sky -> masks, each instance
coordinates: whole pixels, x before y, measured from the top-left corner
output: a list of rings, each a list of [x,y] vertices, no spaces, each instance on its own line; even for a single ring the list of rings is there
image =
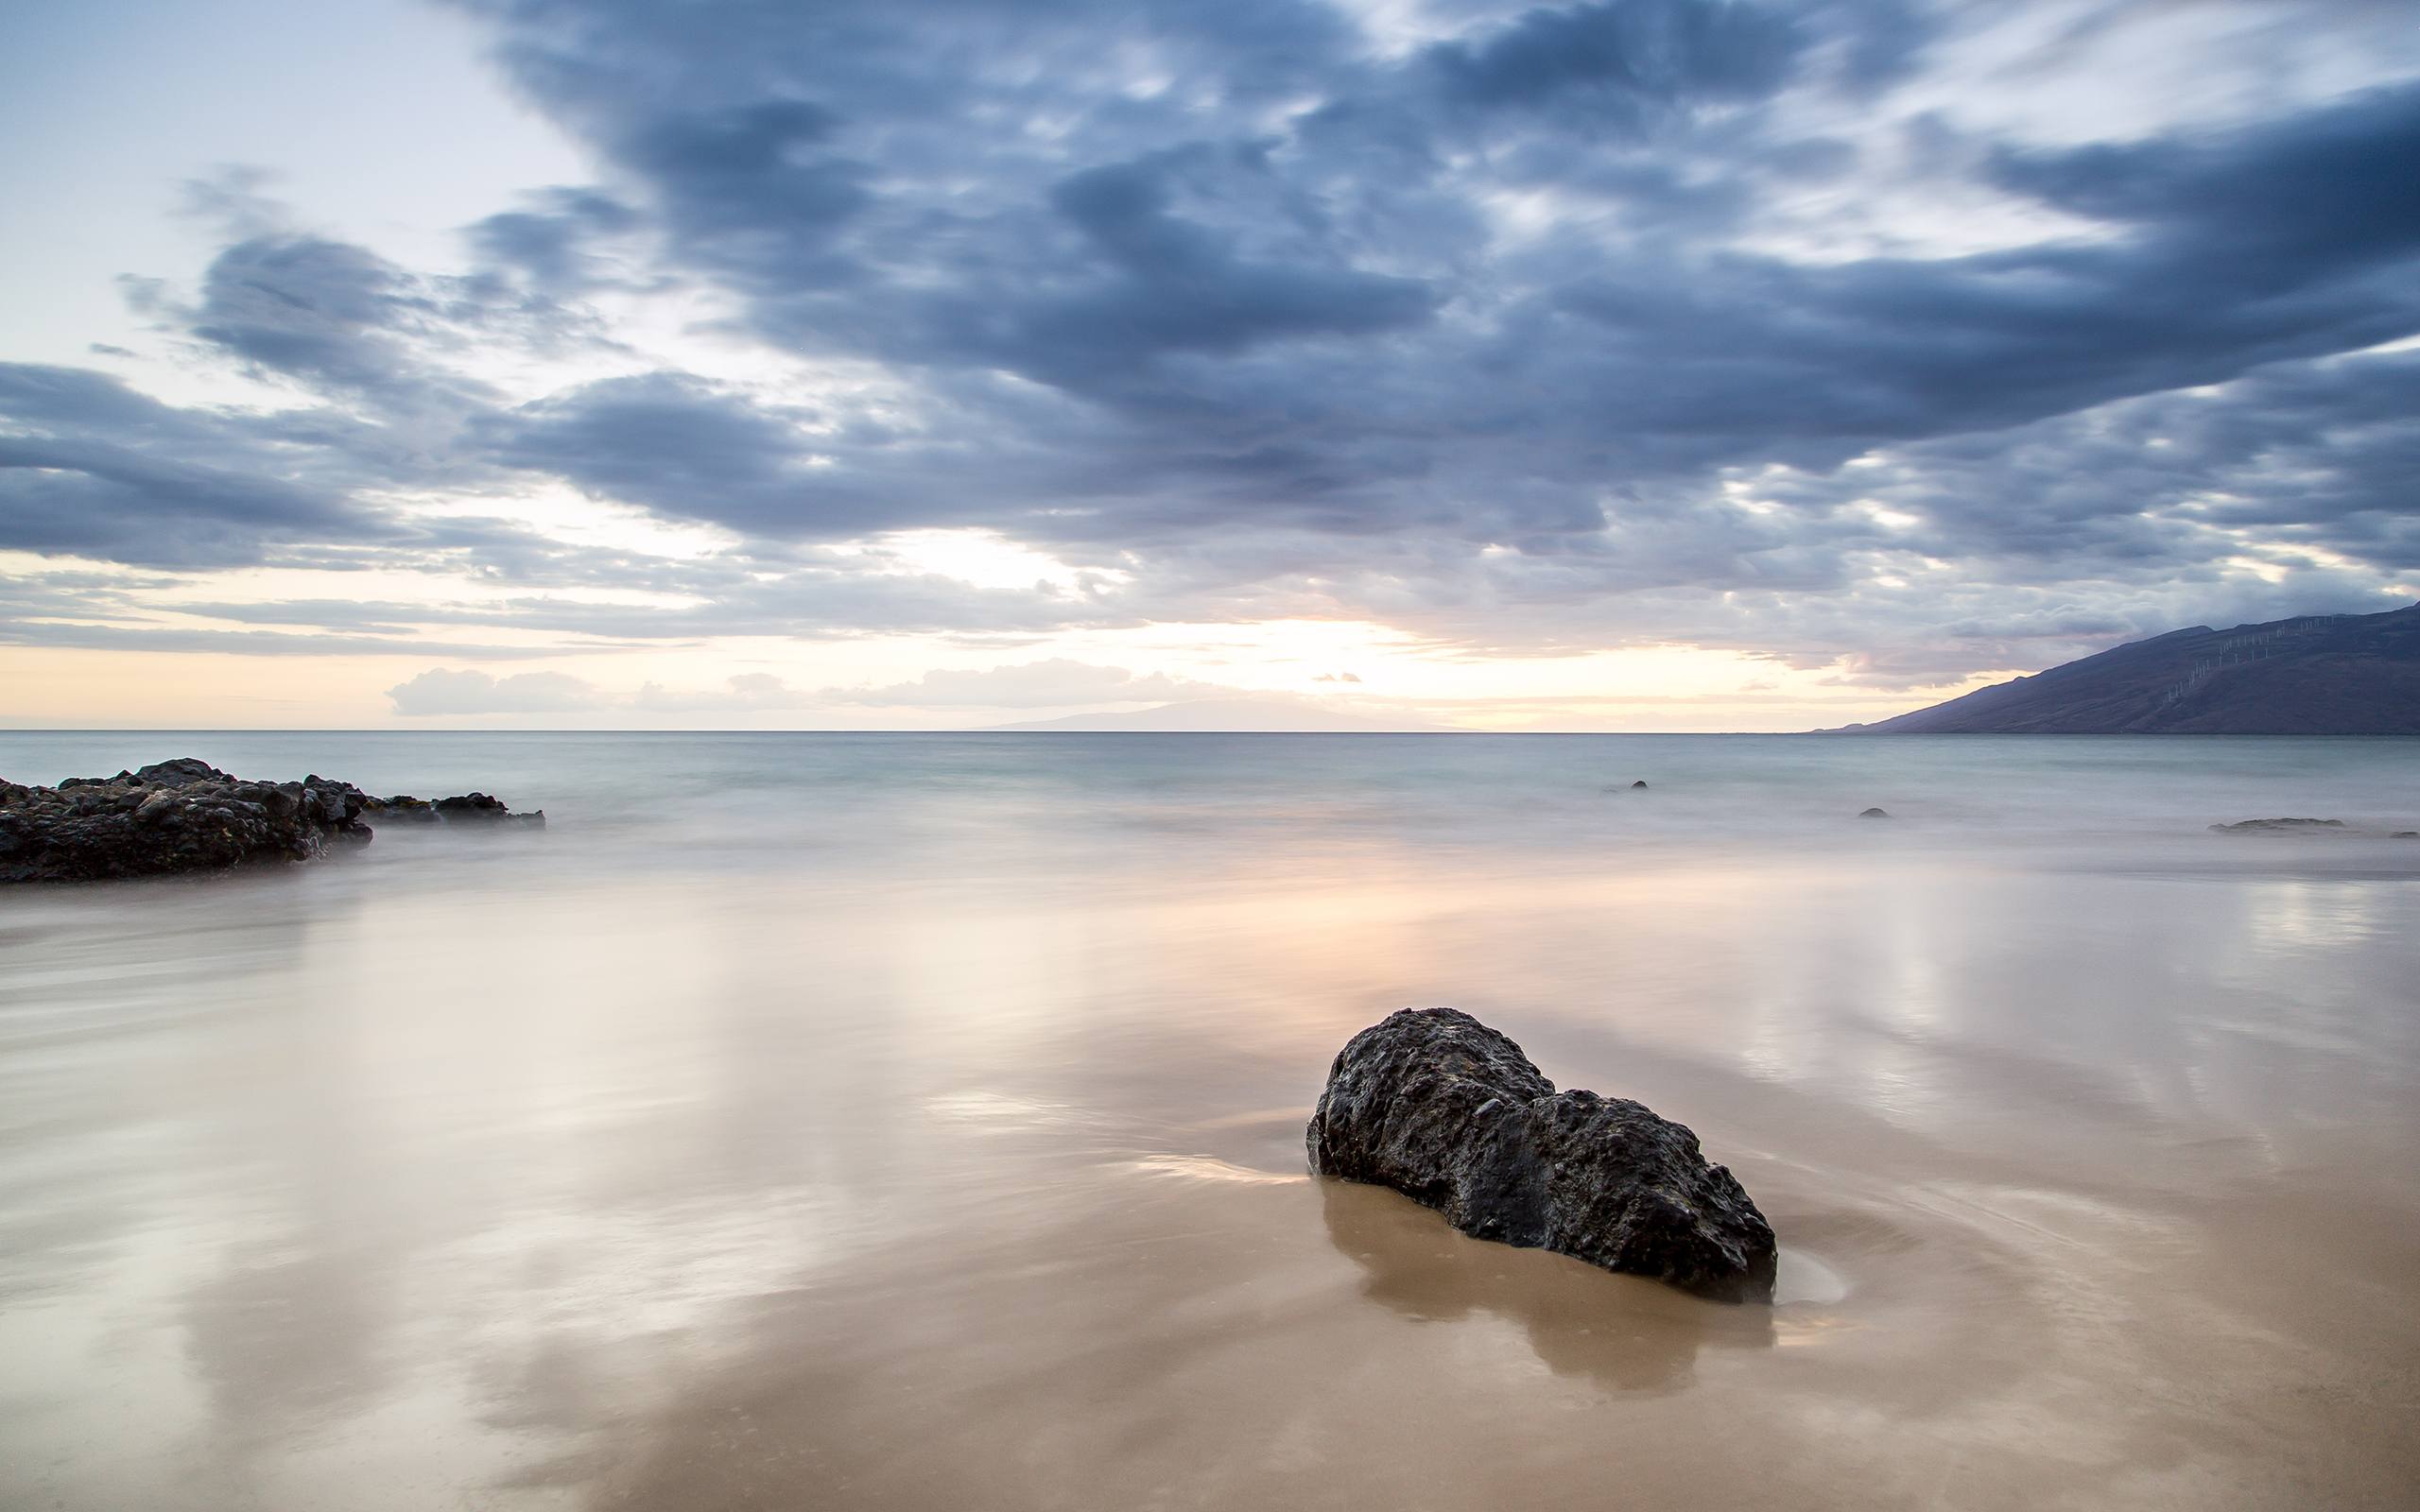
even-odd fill
[[[2420,33],[2404,0],[1621,0],[1557,7],[1439,0],[888,0],[880,6],[741,0],[93,0],[0,9],[0,724],[155,728],[971,728],[1199,702],[1413,729],[1796,730],[1874,719],[2179,626],[2393,609],[2420,594]]]

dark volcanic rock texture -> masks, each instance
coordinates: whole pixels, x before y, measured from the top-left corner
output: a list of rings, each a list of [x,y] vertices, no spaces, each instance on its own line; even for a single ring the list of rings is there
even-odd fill
[[[1462,1232],[1522,1246],[1552,1249],[1609,1269],[1658,1278],[1702,1295],[1731,1301],[1770,1299],[1776,1260],[1774,1232],[1734,1177],[1704,1160],[1693,1132],[1637,1103],[1580,1090],[1559,1092],[1510,1039],[1456,1008],[1403,1009],[1357,1035],[1339,1055],[1305,1134],[1310,1164],[1322,1175],[1389,1186],[1439,1211]]]
[[[54,788],[0,782],[0,882],[93,881],[221,868],[257,860],[308,860],[337,845],[366,843],[372,833],[363,816],[389,812],[439,820],[544,824],[543,812],[512,816],[494,799],[475,794],[428,804],[410,798],[376,799],[347,783],[313,775],[297,782],[267,782],[237,778],[193,758],[182,758],[105,778],[68,779]]]

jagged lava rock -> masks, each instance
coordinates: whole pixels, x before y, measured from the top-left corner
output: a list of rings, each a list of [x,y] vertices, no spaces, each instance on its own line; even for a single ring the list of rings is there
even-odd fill
[[[478,793],[428,804],[411,799],[377,799],[353,785],[313,774],[297,782],[263,782],[234,777],[195,758],[181,758],[105,778],[70,778],[54,788],[0,782],[0,882],[93,881],[221,868],[254,860],[309,860],[337,845],[366,844],[372,834],[362,816],[395,809],[446,822],[544,824],[543,811],[515,816],[495,799]]]
[[[1402,1009],[1354,1037],[1337,1057],[1305,1135],[1311,1167],[1322,1175],[1388,1186],[1441,1212],[1462,1232],[1520,1246],[1548,1248],[1612,1270],[1658,1278],[1701,1295],[1727,1301],[1770,1300],[1777,1258],[1773,1230],[1732,1174],[1704,1160],[1694,1133],[1635,1102],[1580,1090],[1559,1092],[1512,1040],[1459,1009]]]
[[[0,881],[89,881],[223,868],[256,858],[309,859],[332,844],[367,842],[371,831],[357,822],[361,807],[357,791],[313,777],[302,782],[269,783],[242,780],[188,757],[103,778],[68,779],[53,789],[0,782]]]

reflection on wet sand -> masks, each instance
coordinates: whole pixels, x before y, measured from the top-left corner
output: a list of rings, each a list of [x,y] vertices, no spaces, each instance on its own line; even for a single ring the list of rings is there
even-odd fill
[[[1437,1214],[1391,1191],[1367,1185],[1322,1179],[1322,1212],[1331,1243],[1365,1269],[1362,1296],[1423,1322],[1452,1322],[1483,1312],[1519,1325],[1537,1358],[1557,1375],[1581,1378],[1616,1392],[1666,1392],[1686,1386],[1701,1348],[1771,1348],[1774,1339],[1772,1308],[1760,1304],[1732,1307],[1689,1297],[1657,1282],[1603,1272],[1564,1256],[1484,1243],[1457,1232]]]
[[[404,861],[184,886],[12,897],[0,919],[0,1503],[75,1512],[479,1508],[1405,1508],[1636,1505],[2402,1507],[2420,1502],[2411,1386],[2420,1286],[2420,1022],[2408,1009],[2420,895],[2410,875],[2279,874],[2275,849],[2147,872],[2134,849],[2044,863],[1918,835],[1818,855],[1702,845],[1648,856],[1471,834],[1467,803],[1529,804],[1564,744],[1473,784],[1346,786],[1340,826],[1291,766],[1250,776],[1291,794],[1238,831],[1184,817],[1144,857],[1130,843],[1156,799],[1092,800],[1122,767],[1078,765],[893,807],[895,846],[822,846],[827,811],[778,802],[787,765],[752,777],[749,849],[699,854],[637,828],[515,858],[424,847]],[[1759,1200],[1785,1246],[1778,1305],[1730,1309],[1552,1255],[1478,1243],[1395,1194],[1310,1179],[1302,1124],[1336,1048],[1393,1006],[1440,1001],[1502,1024],[1564,1082],[1637,1097],[1688,1123]],[[611,780],[661,791],[668,776],[644,743],[613,748]],[[1658,814],[1686,814],[1688,787],[1658,782]],[[1452,845],[1413,843],[1422,801]],[[815,833],[756,832],[799,812]]]

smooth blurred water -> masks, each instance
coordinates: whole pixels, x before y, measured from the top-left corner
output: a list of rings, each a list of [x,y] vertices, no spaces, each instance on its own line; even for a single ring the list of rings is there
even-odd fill
[[[477,788],[549,814],[542,834],[388,831],[358,855],[221,878],[0,892],[0,1503],[72,1507],[637,1506],[2404,1505],[2414,1500],[2420,1126],[2420,840],[2211,835],[2208,823],[2279,815],[2420,829],[2420,741],[2283,739],[0,732],[0,776],[42,782],[188,754],[252,777],[323,775],[425,798]],[[1395,1005],[1455,1002],[1515,1035],[1558,1082],[1638,1097],[1692,1125],[1772,1216],[1786,1247],[1782,1301],[1727,1309],[1551,1256],[1467,1242],[1399,1197],[1304,1177],[1300,1125],[1342,1040]]]
[[[301,776],[305,765],[380,793],[492,791],[558,820],[553,850],[599,865],[627,849],[676,847],[699,864],[750,865],[750,852],[778,851],[781,866],[899,867],[921,855],[1022,874],[1041,864],[1152,869],[1157,847],[1199,845],[1219,854],[1247,843],[1304,857],[1349,858],[1362,847],[1416,847],[1592,865],[1613,850],[1828,849],[1865,807],[1884,806],[1898,821],[1892,843],[1938,838],[1957,847],[2163,841],[2198,835],[2208,823],[2290,812],[2392,830],[2420,826],[2420,742],[2407,739],[1685,736],[732,733],[0,732],[0,776],[26,782],[109,773],[170,748],[244,774]]]

